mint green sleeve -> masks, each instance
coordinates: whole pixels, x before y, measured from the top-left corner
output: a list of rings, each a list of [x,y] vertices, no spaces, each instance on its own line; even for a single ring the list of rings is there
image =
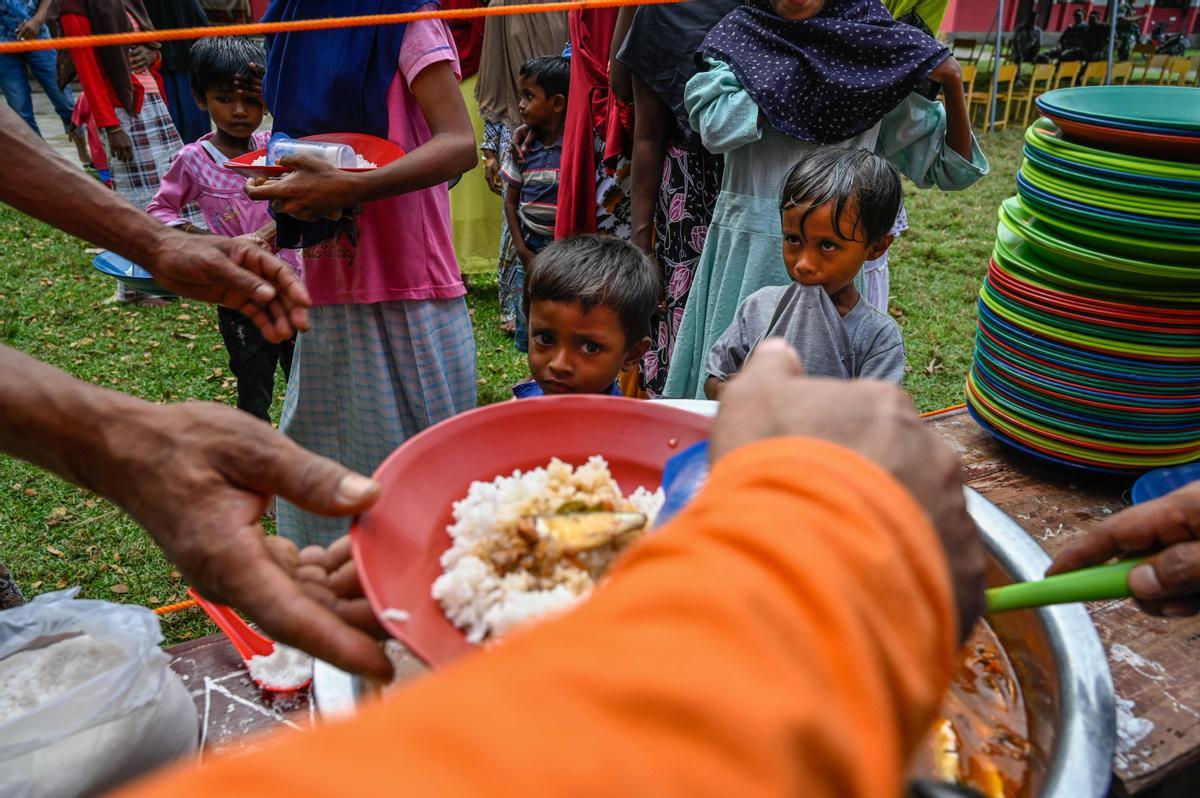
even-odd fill
[[[961,190],[967,188],[989,172],[989,164],[972,133],[972,158],[969,162],[946,144],[946,113],[942,104],[912,93],[907,98],[885,116],[881,122],[876,152],[890,161],[920,188],[936,187],[943,190]]]
[[[759,107],[744,88],[729,66],[723,62],[706,58],[710,68],[693,76],[685,87],[685,102],[691,127],[698,133],[705,148],[715,154],[722,154],[760,140],[762,133],[759,123]]]

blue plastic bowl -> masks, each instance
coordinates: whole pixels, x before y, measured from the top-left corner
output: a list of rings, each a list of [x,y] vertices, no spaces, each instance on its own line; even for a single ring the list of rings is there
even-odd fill
[[[172,292],[163,288],[156,283],[150,273],[143,268],[122,256],[110,251],[104,251],[96,256],[92,262],[93,267],[98,271],[108,276],[113,277],[128,287],[150,295],[167,298],[175,296]]]
[[[1188,464],[1152,470],[1140,477],[1134,484],[1131,491],[1131,497],[1134,505],[1159,498],[1200,479],[1200,461]]]

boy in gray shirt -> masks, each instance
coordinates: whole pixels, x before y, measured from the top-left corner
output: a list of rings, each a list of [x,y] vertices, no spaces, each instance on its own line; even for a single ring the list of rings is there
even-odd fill
[[[905,351],[897,322],[861,301],[854,280],[866,261],[881,257],[893,240],[890,230],[902,199],[898,172],[885,160],[865,150],[825,147],[810,152],[786,177],[781,204],[784,262],[793,284],[761,289],[743,300],[730,327],[720,337],[707,355],[706,396],[717,399],[726,380],[739,371],[759,341],[769,336],[782,337],[799,352],[807,374],[844,379],[869,378],[901,383],[905,372]]]

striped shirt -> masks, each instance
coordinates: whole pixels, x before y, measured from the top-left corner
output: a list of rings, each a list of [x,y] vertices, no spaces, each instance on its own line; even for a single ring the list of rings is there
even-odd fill
[[[559,176],[562,151],[562,139],[551,145],[547,145],[536,139],[529,147],[523,163],[518,163],[508,154],[500,171],[505,180],[520,191],[518,215],[523,226],[530,232],[552,237],[554,233],[558,201]]]

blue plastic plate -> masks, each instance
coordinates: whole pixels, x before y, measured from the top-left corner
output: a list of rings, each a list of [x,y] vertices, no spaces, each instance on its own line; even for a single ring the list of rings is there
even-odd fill
[[[1200,461],[1184,465],[1157,469],[1147,472],[1134,483],[1131,493],[1132,503],[1137,504],[1159,498],[1200,479]]]
[[[105,251],[96,256],[92,262],[93,267],[103,274],[115,278],[126,286],[150,295],[161,297],[174,297],[173,293],[159,286],[148,271],[122,256],[110,251]]]

